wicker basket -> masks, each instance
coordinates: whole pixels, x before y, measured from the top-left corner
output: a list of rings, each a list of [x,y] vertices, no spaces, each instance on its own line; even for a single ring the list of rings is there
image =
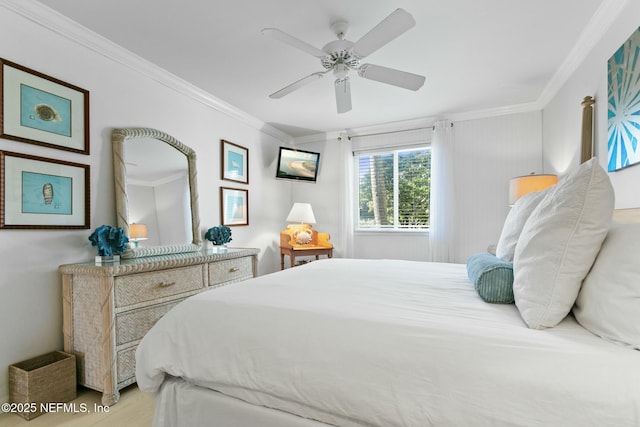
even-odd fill
[[[76,382],[76,361],[74,355],[59,351],[55,351],[9,366],[9,376],[10,402],[17,404],[16,409],[26,409],[17,413],[27,420],[32,419],[42,414],[41,409],[41,403],[59,403],[68,402],[76,398],[77,393]]]

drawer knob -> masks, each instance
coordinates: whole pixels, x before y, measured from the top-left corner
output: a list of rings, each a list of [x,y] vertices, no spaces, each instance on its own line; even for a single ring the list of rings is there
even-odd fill
[[[160,282],[158,285],[158,287],[162,288],[166,288],[172,286],[173,286],[177,283],[175,282],[170,282],[164,283],[166,282]]]
[[[240,270],[240,268],[238,267],[234,267],[229,270],[231,272],[236,272]]]

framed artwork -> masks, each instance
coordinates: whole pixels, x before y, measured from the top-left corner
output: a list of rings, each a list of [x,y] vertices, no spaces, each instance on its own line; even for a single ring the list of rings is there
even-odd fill
[[[4,151],[0,151],[0,228],[11,229],[90,229],[90,211],[89,186],[90,169],[89,165],[85,165]]]
[[[248,158],[249,154],[248,149],[225,140],[221,140],[222,177],[223,180],[225,180],[248,184],[249,180]]]
[[[241,226],[249,224],[248,211],[248,190],[223,187],[220,187],[221,224],[228,226]]]
[[[85,90],[62,81],[0,58],[0,75],[2,82],[2,90],[0,90],[0,137],[89,155],[89,92]]]
[[[608,62],[608,138],[607,142],[608,152],[608,171],[615,171],[636,164],[640,162],[640,104],[638,100],[640,96],[640,29],[637,29],[630,37],[613,55]]]

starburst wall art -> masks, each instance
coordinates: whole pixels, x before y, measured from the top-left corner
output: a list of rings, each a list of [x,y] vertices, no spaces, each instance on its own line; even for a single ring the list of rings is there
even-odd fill
[[[635,164],[640,163],[640,147],[638,147],[640,138],[640,62],[640,27],[631,36],[614,54],[608,61],[608,171],[615,171]]]

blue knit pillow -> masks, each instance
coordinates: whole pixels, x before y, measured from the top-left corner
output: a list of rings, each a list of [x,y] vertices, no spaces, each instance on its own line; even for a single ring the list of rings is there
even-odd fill
[[[468,258],[467,265],[468,278],[473,282],[475,289],[483,300],[490,303],[502,303],[509,304],[514,302],[513,285],[513,269],[512,264],[500,259],[489,253],[478,253]]]

